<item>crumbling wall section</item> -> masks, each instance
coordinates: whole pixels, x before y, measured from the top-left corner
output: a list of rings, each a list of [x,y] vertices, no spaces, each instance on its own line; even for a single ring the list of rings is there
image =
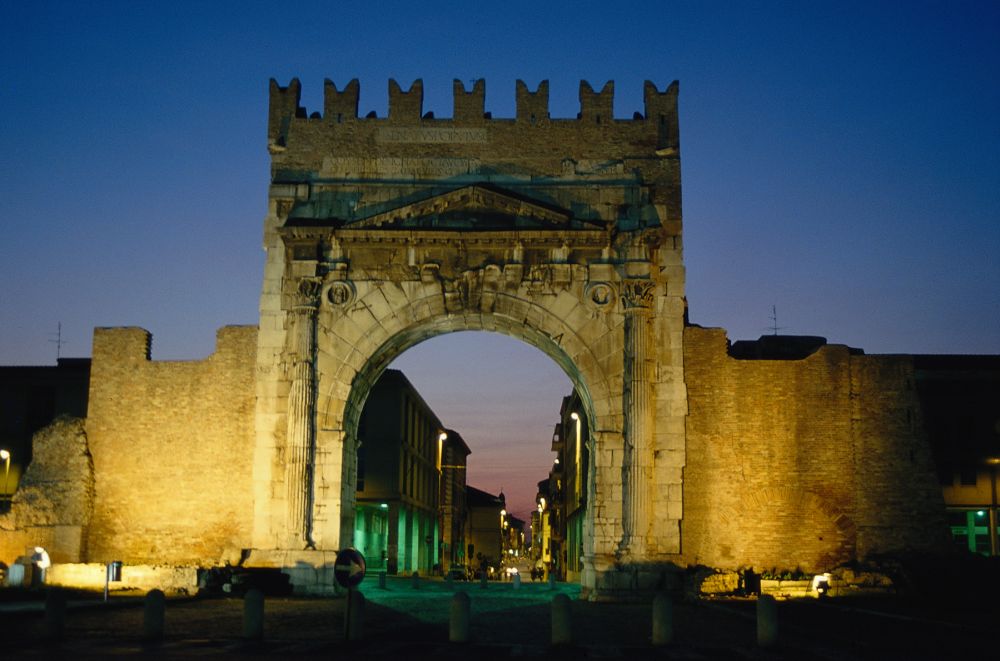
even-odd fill
[[[913,357],[904,355],[852,356],[852,378],[855,461],[858,542],[858,553],[863,556],[892,552],[900,549],[923,550],[951,549],[941,486],[936,475],[930,442],[927,436],[915,382]]]
[[[9,565],[22,555],[30,555],[30,549],[36,546],[45,548],[53,562],[76,562],[86,554],[86,530],[90,521],[94,498],[94,472],[83,419],[61,416],[33,436],[33,460],[26,471],[14,496],[10,512],[0,517],[0,559]]]
[[[150,361],[151,334],[140,328],[95,328],[87,431],[96,475],[94,513],[89,532],[86,560],[92,562],[122,561],[133,564],[209,565],[238,560],[240,549],[248,547],[253,508],[251,486],[253,451],[254,380],[257,329],[253,327],[226,327],[219,330],[215,354],[201,361]]]
[[[738,360],[728,356],[725,330],[690,327],[685,330],[685,373],[690,408],[687,424],[687,460],[684,483],[685,516],[682,526],[682,553],[687,562],[727,568],[827,570],[872,552],[939,549],[944,529],[940,489],[935,489],[928,444],[921,430],[918,405],[912,379],[912,364],[904,357],[854,355],[846,346],[828,345],[802,360]]]

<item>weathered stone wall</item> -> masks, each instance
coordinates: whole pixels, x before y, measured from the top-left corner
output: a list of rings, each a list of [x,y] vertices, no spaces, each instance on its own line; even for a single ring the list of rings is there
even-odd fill
[[[253,447],[254,381],[256,327],[225,327],[218,332],[216,352],[203,361],[150,361],[150,333],[140,328],[95,328],[87,434],[96,477],[94,506],[85,561],[101,563],[116,559],[132,564],[208,565],[238,560],[240,549],[248,547],[253,511],[251,482]]]
[[[684,482],[683,561],[725,568],[828,570],[845,561],[880,551],[939,548],[944,539],[943,503],[920,422],[911,361],[906,357],[853,355],[846,346],[825,346],[803,360],[737,360],[728,356],[725,330],[688,327],[685,331],[685,373],[690,411],[687,423],[687,463]]]
[[[852,393],[859,393],[853,399],[856,499],[857,549],[859,556],[905,549],[951,548],[942,491],[933,460],[932,447],[926,431],[916,385],[913,356],[898,355],[852,356]]]
[[[456,82],[453,117],[441,120],[423,112],[420,81],[405,92],[390,80],[388,118],[358,117],[358,82],[339,89],[327,83],[323,113],[309,113],[300,106],[301,86],[295,79],[285,88],[272,81],[268,133],[272,176],[264,236],[266,251],[258,352],[254,551],[250,562],[274,562],[256,549],[335,549],[351,534],[356,418],[369,387],[392,358],[423,339],[462,329],[501,332],[536,346],[561,365],[581,394],[592,434],[592,508],[585,533],[586,585],[614,591],[620,586],[600,582],[599,573],[617,579],[620,561],[644,565],[673,558],[679,551],[686,398],[682,360],[684,305],[677,84],[662,91],[647,82],[642,111],[626,121],[613,118],[613,83],[598,92],[581,82],[578,118],[550,118],[547,82],[533,92],[518,82],[515,118],[495,120],[484,113],[485,82],[478,81],[470,93]],[[315,402],[295,394],[315,385]],[[313,464],[294,459],[315,447]]]
[[[38,545],[47,549],[53,562],[75,562],[86,554],[86,528],[89,523],[94,496],[94,473],[82,419],[61,417],[35,434],[33,438],[34,458],[14,495],[11,511],[0,517],[0,559],[9,565],[22,555],[31,555],[29,549]]]
[[[171,595],[192,595],[198,593],[198,567],[136,565],[123,564],[120,581],[111,582],[108,586],[110,592],[146,593],[155,588]],[[98,591],[104,590],[107,574],[107,566],[102,563],[71,563],[55,562],[47,571],[45,581],[47,585]]]

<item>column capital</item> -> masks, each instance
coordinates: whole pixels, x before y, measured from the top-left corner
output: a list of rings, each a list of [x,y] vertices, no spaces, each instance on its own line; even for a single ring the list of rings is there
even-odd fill
[[[623,305],[626,310],[648,310],[653,307],[655,291],[655,282],[648,279],[630,278],[622,281],[621,286],[621,292]]]

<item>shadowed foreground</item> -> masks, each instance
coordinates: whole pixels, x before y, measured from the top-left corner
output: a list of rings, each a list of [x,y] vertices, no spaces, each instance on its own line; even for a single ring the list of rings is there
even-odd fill
[[[63,640],[46,641],[41,607],[7,603],[0,606],[6,650],[21,657],[151,655],[166,658],[209,655],[252,656],[260,658],[400,657],[487,658],[518,656],[554,656],[558,658],[646,658],[875,659],[952,658],[991,651],[990,624],[997,613],[936,608],[892,598],[864,600],[794,601],[778,603],[779,637],[777,646],[765,650],[756,646],[755,601],[747,600],[679,602],[674,607],[675,643],[663,649],[651,646],[651,607],[647,604],[598,604],[573,600],[573,646],[557,648],[550,647],[550,601],[557,592],[576,597],[578,587],[561,585],[553,592],[543,585],[526,583],[518,592],[509,584],[492,584],[485,590],[477,584],[455,584],[470,595],[472,619],[470,644],[448,643],[448,617],[452,591],[443,582],[425,582],[415,591],[409,581],[389,580],[386,591],[366,584],[365,634],[359,642],[343,642],[344,599],[269,598],[265,605],[264,641],[242,641],[243,602],[239,599],[195,599],[167,602],[165,637],[161,643],[145,643],[142,639],[143,613],[141,601],[123,599],[107,604],[70,601]]]

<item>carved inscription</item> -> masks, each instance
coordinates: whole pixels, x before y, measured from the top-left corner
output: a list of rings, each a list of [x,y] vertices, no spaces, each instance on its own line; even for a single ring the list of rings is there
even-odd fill
[[[487,134],[486,129],[478,128],[395,128],[386,127],[378,129],[375,135],[376,142],[389,143],[483,143],[487,142]]]

